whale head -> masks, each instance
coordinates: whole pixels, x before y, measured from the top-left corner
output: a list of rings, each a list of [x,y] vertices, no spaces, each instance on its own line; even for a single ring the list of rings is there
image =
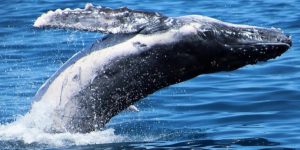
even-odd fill
[[[192,44],[198,43],[198,48],[194,48],[193,55],[197,55],[199,59],[201,66],[205,66],[202,71],[206,73],[221,71],[228,71],[237,69],[248,64],[256,64],[257,62],[266,61],[275,58],[288,50],[292,46],[292,42],[291,37],[285,34],[279,29],[271,28],[266,28],[253,26],[243,25],[238,25],[224,22],[211,18],[203,16],[188,16],[179,18],[185,21],[186,24],[188,22],[192,25],[197,29],[197,35],[193,35],[194,37],[190,38],[194,43]]]

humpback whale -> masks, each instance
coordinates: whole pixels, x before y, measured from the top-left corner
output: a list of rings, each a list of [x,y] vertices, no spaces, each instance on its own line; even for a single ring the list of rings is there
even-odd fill
[[[50,126],[49,131],[54,132],[76,132],[85,133],[102,129],[111,118],[129,107],[136,109],[132,104],[160,89],[195,77],[199,75],[223,71],[231,71],[247,65],[275,58],[289,49],[292,44],[291,37],[286,35],[279,29],[234,24],[199,15],[168,17],[156,12],[151,12],[132,10],[125,7],[115,9],[88,4],[83,8],[49,11],[41,15],[34,23],[34,27],[41,28],[54,28],[71,29],[95,32],[100,32],[107,35],[97,40],[88,48],[79,52],[72,57],[40,87],[34,98],[35,102],[30,111],[44,111],[37,105],[42,102],[47,108],[47,120]]]

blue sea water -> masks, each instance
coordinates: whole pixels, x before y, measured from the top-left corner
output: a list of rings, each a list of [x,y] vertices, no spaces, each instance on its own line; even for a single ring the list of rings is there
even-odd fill
[[[137,0],[129,0],[125,1],[117,0],[104,1],[80,0],[75,1],[67,0],[2,0],[0,4],[0,128],[0,149],[35,149],[39,148],[54,149],[122,149],[138,148],[143,149],[179,148],[220,149],[261,149],[300,148],[300,37],[300,0],[229,0],[225,1],[217,0],[213,1],[209,0],[194,1],[182,0],[162,0],[158,1],[150,0],[141,1]],[[101,5],[116,8],[124,6],[134,9],[160,12],[168,16],[176,16],[198,14],[212,17],[228,22],[280,28],[293,37],[293,47],[281,56],[273,60],[255,65],[249,65],[235,71],[201,75],[191,80],[162,89],[135,104],[141,112],[123,112],[111,120],[105,131],[89,135],[71,134],[60,135],[37,133],[32,130],[25,130],[18,132],[19,128],[12,129],[9,125],[13,124],[30,110],[33,96],[40,86],[69,58],[77,52],[87,47],[103,35],[99,33],[92,33],[76,31],[54,30],[45,30],[37,29],[32,26],[36,18],[44,12],[60,8],[82,8],[88,1],[96,5]]]

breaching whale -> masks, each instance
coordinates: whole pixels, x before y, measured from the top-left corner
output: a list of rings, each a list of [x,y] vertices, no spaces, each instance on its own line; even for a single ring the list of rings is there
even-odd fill
[[[51,132],[80,132],[85,133],[103,128],[110,119],[139,100],[160,89],[195,77],[202,74],[234,70],[246,65],[268,60],[279,56],[291,47],[291,38],[278,29],[234,24],[228,23],[215,19],[198,15],[175,17],[168,17],[158,13],[132,10],[125,7],[114,9],[88,4],[82,9],[69,9],[50,11],[42,15],[35,21],[34,26],[40,28],[63,28],[99,32],[107,34],[104,38],[99,39],[90,47],[77,53],[71,58],[53,75],[39,89],[34,98],[37,102],[47,105],[48,120],[51,127]],[[40,107],[32,107],[31,111],[39,111]]]

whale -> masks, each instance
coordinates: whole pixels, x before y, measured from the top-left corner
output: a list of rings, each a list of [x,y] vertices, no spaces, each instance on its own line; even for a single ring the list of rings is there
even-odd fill
[[[42,29],[54,28],[98,32],[105,34],[102,38],[98,39],[89,47],[77,53],[62,65],[40,88],[34,97],[34,104],[29,112],[43,112],[49,125],[46,131],[53,132],[87,133],[98,130],[102,130],[112,117],[129,108],[137,108],[133,105],[138,101],[157,91],[170,85],[182,82],[204,74],[235,70],[244,66],[254,64],[276,58],[288,50],[292,45],[292,39],[280,29],[234,24],[225,22],[201,15],[193,15],[173,17],[168,17],[156,12],[133,10],[126,7],[113,9],[108,7],[98,6],[88,3],[84,8],[51,10],[38,17],[34,23],[34,27]],[[44,104],[42,108],[37,104]]]

